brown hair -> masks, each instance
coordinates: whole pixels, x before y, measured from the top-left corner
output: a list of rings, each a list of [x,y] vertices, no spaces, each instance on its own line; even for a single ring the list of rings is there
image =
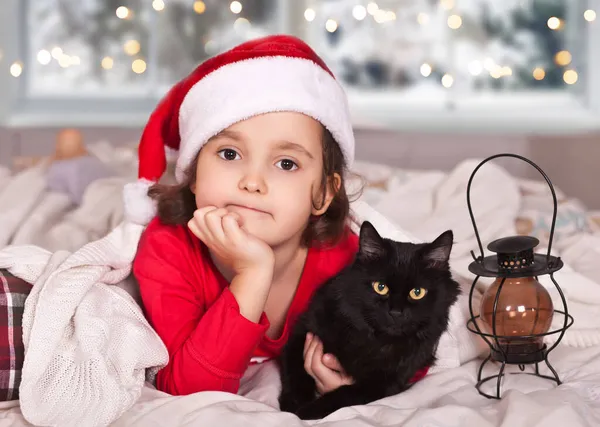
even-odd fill
[[[321,200],[313,200],[313,207],[318,210],[325,202],[325,196],[328,185],[335,194],[326,212],[319,216],[312,216],[303,236],[303,244],[308,246],[314,243],[323,244],[334,244],[344,237],[346,230],[346,224],[349,214],[349,199],[345,186],[347,171],[346,162],[340,147],[328,130],[324,128],[322,141],[323,153],[323,170],[321,182]],[[196,209],[195,197],[190,188],[191,184],[195,182],[198,156],[186,170],[184,181],[180,184],[171,185],[159,183],[153,185],[148,191],[148,195],[157,202],[157,213],[163,223],[174,225],[186,224],[191,220]],[[333,178],[336,173],[341,177],[339,190],[334,189],[335,182]]]

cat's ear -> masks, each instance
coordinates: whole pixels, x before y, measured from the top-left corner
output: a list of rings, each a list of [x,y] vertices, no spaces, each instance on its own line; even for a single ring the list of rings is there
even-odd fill
[[[432,242],[426,245],[423,249],[422,254],[422,258],[430,268],[445,268],[448,264],[453,243],[453,233],[451,230],[447,230],[438,237]]]
[[[361,226],[359,238],[359,258],[366,260],[372,260],[377,259],[385,255],[385,250],[384,241],[375,228],[370,222],[364,221]]]

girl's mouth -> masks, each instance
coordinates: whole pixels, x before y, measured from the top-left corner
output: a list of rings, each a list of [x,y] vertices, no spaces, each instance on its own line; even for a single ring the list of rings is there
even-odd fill
[[[263,210],[253,207],[245,205],[233,204],[231,204],[227,206],[230,207],[232,207],[240,209],[247,210],[264,214],[269,214],[269,213]]]

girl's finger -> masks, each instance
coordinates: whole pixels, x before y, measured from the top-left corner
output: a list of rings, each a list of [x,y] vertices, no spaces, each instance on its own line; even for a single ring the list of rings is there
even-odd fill
[[[316,342],[314,338],[313,338],[308,345],[308,348],[305,355],[304,362],[304,366],[306,371],[311,377],[315,378],[312,369],[312,362],[313,356],[316,346]]]
[[[195,223],[198,228],[202,233],[207,234],[206,229],[206,224],[205,219],[207,214],[218,209],[217,207],[213,206],[205,206],[205,207],[198,209],[195,211],[192,219]]]
[[[218,209],[213,206],[208,206],[203,208],[198,209],[194,212],[193,217],[190,221],[194,224],[194,227],[199,233],[206,234],[206,228],[205,217],[208,212]]]
[[[196,237],[197,237],[205,243],[207,243],[208,237],[206,230],[206,226],[204,217],[205,215],[203,211],[198,210],[194,212],[194,215],[190,221],[188,221],[188,227]]]
[[[203,217],[205,215],[209,212],[214,210],[219,209],[215,206],[209,205],[201,208],[198,208],[194,213],[194,215],[198,215]]]
[[[335,356],[332,354],[327,353],[323,355],[322,361],[325,366],[330,369],[341,373],[343,372],[343,369],[341,365]]]
[[[230,212],[230,215],[235,218],[237,222],[239,227],[241,228],[243,227],[244,223],[243,217],[236,212]]]
[[[319,394],[324,394],[338,387],[339,378],[335,378],[337,374],[330,370],[322,364],[323,350],[322,342],[317,337],[316,339],[317,343],[313,354],[311,367]]]
[[[245,241],[246,237],[244,231],[240,227],[240,222],[238,221],[239,215],[233,213],[229,213],[223,217],[222,221],[222,225],[225,239],[229,240],[235,244],[241,244]]]
[[[350,385],[354,384],[354,379],[346,374],[342,374],[341,377],[343,386],[344,385]]]
[[[223,232],[222,218],[229,212],[224,208],[220,208],[208,212],[205,216],[205,222],[208,232],[214,240],[222,244],[224,243],[225,239],[224,230]]]
[[[188,228],[195,236],[202,240],[203,240],[203,235],[196,223],[196,222],[193,217],[187,224]]]
[[[313,338],[313,334],[309,332],[306,334],[304,347],[303,354],[303,359],[306,360],[307,352],[308,352],[309,346]]]

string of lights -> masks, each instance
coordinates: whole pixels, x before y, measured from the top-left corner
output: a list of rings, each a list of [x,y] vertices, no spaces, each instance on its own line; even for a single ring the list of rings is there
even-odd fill
[[[50,46],[38,51],[35,57],[38,63],[46,67],[54,61],[63,69],[82,65],[81,57],[67,51],[60,46]],[[461,65],[474,77],[487,73],[495,80],[512,75],[514,71],[509,65],[498,63],[492,58],[480,58]],[[385,25],[398,19],[396,12],[379,6],[376,2],[371,2],[366,5],[358,4],[351,9],[352,18],[358,21],[371,19],[378,24]],[[148,71],[149,65],[148,60],[141,55],[142,46],[139,40],[132,38],[122,43],[122,49],[134,74],[143,74]],[[559,50],[554,56],[554,63],[563,68],[562,77],[566,84],[573,85],[579,80],[579,76],[573,64],[573,54],[567,50]],[[464,24],[464,18],[456,9],[456,0],[439,0],[439,6],[447,12],[446,24],[451,31],[460,31]],[[20,59],[4,64],[0,49],[0,72],[5,69],[15,78],[19,78],[24,72],[24,61]],[[234,26],[251,25],[250,21],[242,15],[245,6],[239,1],[232,1],[229,5],[229,13],[240,16],[234,22]],[[115,19],[124,20],[135,20],[137,16],[136,10],[125,6],[118,6],[115,11]],[[548,16],[546,26],[553,31],[564,31],[569,23],[555,16]],[[322,17],[318,22],[324,22],[324,29],[332,34],[339,30],[340,24],[334,17]],[[106,55],[100,59],[98,66],[107,71],[112,70],[121,59]],[[419,74],[426,78],[435,75],[435,63],[423,62],[419,68]],[[302,13],[307,25],[316,24],[319,11],[314,8],[308,8]],[[204,14],[211,5],[199,0],[190,4],[190,13]],[[548,71],[543,67],[535,66],[530,69],[531,76],[538,81],[545,80]],[[449,88],[454,85],[456,77],[450,72],[446,72],[441,75],[440,83],[443,87]],[[152,0],[152,6],[154,13],[161,13],[169,7],[168,0]],[[431,16],[426,12],[420,12],[416,18],[418,25],[425,26],[430,24]],[[598,18],[595,10],[589,9],[584,11],[583,17],[589,24]],[[204,41],[206,52],[210,50],[211,40]]]

